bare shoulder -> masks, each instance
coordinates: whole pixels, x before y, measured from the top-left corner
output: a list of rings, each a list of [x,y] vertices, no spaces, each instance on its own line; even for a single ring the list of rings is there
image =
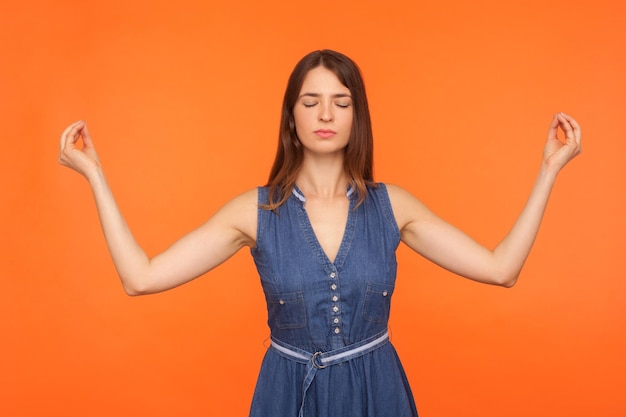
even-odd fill
[[[387,188],[389,196],[391,200],[396,200],[405,198],[414,197],[410,193],[403,188],[395,184],[387,183],[385,183],[385,187]]]
[[[258,205],[258,188],[253,188],[242,193],[238,195],[229,201],[227,205],[231,204],[235,206],[243,208],[247,207],[249,208],[253,206],[256,213],[256,208]]]
[[[258,190],[254,188],[238,195],[222,206],[209,221],[208,223],[217,223],[234,230],[240,233],[246,246],[254,246],[256,241],[257,219],[258,197]]]
[[[402,231],[409,225],[419,220],[428,218],[431,214],[427,207],[415,196],[403,188],[397,185],[385,183],[394,215],[399,228]]]

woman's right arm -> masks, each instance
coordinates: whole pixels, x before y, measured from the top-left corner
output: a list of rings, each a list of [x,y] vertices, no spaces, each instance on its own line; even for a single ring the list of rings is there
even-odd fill
[[[84,121],[78,121],[68,127],[61,136],[59,163],[77,171],[87,179],[91,187],[105,238],[114,263],[125,290],[130,295],[137,295],[161,292],[185,283],[207,272],[222,263],[244,246],[254,246],[256,236],[257,190],[251,190],[235,198],[224,206],[203,225],[184,236],[159,255],[150,258],[136,242],[119,209],[105,177],[91,138]],[[82,136],[83,148],[77,148],[76,144]]]

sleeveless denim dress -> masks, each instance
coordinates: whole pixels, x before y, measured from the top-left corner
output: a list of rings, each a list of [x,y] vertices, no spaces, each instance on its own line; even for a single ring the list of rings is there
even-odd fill
[[[322,249],[316,237],[305,209],[306,198],[297,187],[277,212],[259,209],[256,247],[251,252],[258,270],[266,299],[272,342],[264,357],[251,406],[250,417],[416,417],[417,411],[407,379],[395,350],[389,341],[386,332],[397,267],[395,252],[400,240],[400,233],[394,218],[385,185],[381,183],[377,188],[369,187],[365,201],[355,209],[357,197],[351,188],[346,194],[351,204],[344,234],[335,262],[331,262]],[[262,186],[259,190],[259,204],[268,203],[268,189]]]

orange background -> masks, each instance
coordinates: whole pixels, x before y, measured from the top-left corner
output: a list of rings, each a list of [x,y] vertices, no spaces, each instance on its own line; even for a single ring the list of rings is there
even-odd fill
[[[349,54],[362,68],[368,89],[374,125],[377,180],[402,184],[445,218],[487,245],[494,246],[513,223],[535,179],[551,114],[562,110],[576,116],[584,129],[584,154],[564,170],[553,194],[542,229],[518,285],[510,290],[482,285],[455,277],[400,247],[400,271],[391,322],[392,337],[405,366],[422,417],[484,416],[626,416],[626,367],[625,138],[623,133],[626,62],[626,6],[616,1],[350,1],[337,2],[227,1],[3,1],[0,7],[0,121],[3,149],[0,153],[1,274],[0,309],[0,416],[246,416],[268,334],[262,293],[252,261],[245,250],[207,276],[164,294],[135,298],[124,295],[105,247],[86,181],[55,163],[59,136],[66,125],[79,118],[87,120],[116,197],[137,239],[153,255],[199,224],[231,197],[265,181],[275,150],[281,100],[288,74],[301,56],[314,49],[331,48]]]

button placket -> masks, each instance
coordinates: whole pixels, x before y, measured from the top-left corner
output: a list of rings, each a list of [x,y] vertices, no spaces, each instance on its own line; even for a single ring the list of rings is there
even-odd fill
[[[340,309],[338,305],[339,297],[337,281],[337,274],[334,270],[328,275],[331,279],[331,283],[330,287],[332,291],[331,299],[332,303],[331,309],[333,313],[332,316],[334,316],[332,320],[332,332],[336,335],[340,334],[341,330],[339,326],[340,320]]]

